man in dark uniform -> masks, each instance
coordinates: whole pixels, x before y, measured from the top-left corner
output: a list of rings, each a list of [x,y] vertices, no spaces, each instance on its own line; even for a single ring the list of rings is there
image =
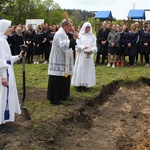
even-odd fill
[[[107,23],[105,20],[102,24],[102,28],[98,31],[97,38],[98,50],[96,58],[96,65],[99,64],[100,59],[100,55],[102,55],[102,60],[101,64],[104,64],[107,54],[108,43],[107,38],[110,31],[107,27]]]

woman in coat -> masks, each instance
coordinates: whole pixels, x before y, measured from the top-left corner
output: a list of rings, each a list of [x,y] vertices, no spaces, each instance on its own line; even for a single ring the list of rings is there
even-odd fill
[[[43,33],[41,33],[41,27],[39,26],[38,25],[37,30],[33,38],[33,50],[34,64],[39,64],[40,58],[40,56],[42,53],[41,47],[43,39]]]
[[[136,27],[134,23],[132,23],[130,28],[132,29],[127,33],[127,45],[128,49],[129,61],[129,67],[132,67],[130,68],[134,67],[135,58],[137,55],[137,51],[138,53],[137,49],[138,35],[138,31],[137,33]]]
[[[18,55],[19,54],[21,50],[21,46],[24,44],[24,40],[21,27],[19,25],[16,29],[16,34],[14,35],[15,45],[15,55]]]
[[[150,47],[150,28],[148,25],[146,28],[146,31],[143,32],[141,39],[141,50],[144,55],[145,59],[145,67],[148,67],[149,65],[149,61]]]

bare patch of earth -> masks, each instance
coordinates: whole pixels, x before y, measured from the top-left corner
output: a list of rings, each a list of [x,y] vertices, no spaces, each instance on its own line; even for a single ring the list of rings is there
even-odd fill
[[[27,121],[23,115],[17,116],[16,122],[6,124],[13,131],[8,134],[0,133],[0,150],[23,150],[21,149],[29,150],[150,150],[150,91],[149,80],[145,79],[136,83],[121,83],[116,81],[105,87],[103,87],[102,91],[99,96],[90,100],[74,102],[68,105],[51,107],[50,108],[57,110],[56,116],[49,120],[43,120],[38,122],[33,119]],[[28,89],[28,93],[27,98],[29,101],[33,101],[33,103],[37,103],[45,99],[46,89]],[[32,111],[31,118],[34,112]],[[44,108],[43,111],[44,114]]]

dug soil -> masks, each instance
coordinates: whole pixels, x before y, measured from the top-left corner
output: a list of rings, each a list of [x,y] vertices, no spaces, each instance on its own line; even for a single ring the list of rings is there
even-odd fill
[[[116,81],[102,88],[100,95],[90,100],[87,100],[69,103],[64,104],[64,106],[55,106],[58,112],[54,117],[48,120],[43,120],[38,122],[33,119],[27,121],[23,115],[16,116],[16,121],[12,123],[8,123],[7,126],[11,129],[11,133],[0,133],[0,150],[150,150],[150,80],[146,79],[139,80],[135,83]],[[37,103],[45,98],[46,93],[46,89],[30,89],[27,93],[27,99],[31,101],[36,99]]]

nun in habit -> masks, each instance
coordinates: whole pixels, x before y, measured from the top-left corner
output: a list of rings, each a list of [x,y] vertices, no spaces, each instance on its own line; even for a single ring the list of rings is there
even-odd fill
[[[84,23],[79,33],[79,37],[76,41],[77,45],[76,46],[76,59],[75,63],[74,70],[71,82],[72,85],[77,87],[77,89],[80,93],[82,90],[86,91],[87,87],[91,87],[95,85],[96,83],[95,71],[94,58],[93,59],[94,53],[98,52],[97,51],[96,40],[96,38],[92,31],[92,27],[90,23],[89,22],[85,22],[87,23]]]
[[[9,28],[11,24],[11,21],[3,19],[1,20],[0,21],[0,82],[1,80],[0,87],[0,132],[8,132],[8,129],[6,125],[4,124],[7,122],[13,122],[15,119],[15,113],[20,114],[21,114],[20,106],[18,96],[16,85],[15,77],[13,67],[13,63],[21,59],[21,54],[17,56],[13,56],[11,55],[11,51],[9,45],[7,41],[7,37],[11,32],[11,28]],[[9,113],[8,118],[5,117],[5,112],[7,109]],[[9,105],[6,105],[7,104]]]

